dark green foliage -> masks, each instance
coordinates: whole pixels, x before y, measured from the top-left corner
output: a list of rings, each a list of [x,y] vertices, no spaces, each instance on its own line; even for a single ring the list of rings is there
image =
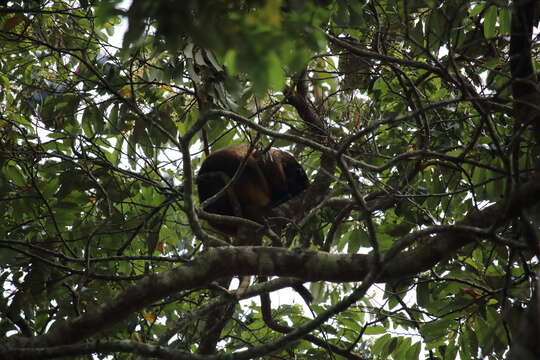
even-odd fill
[[[223,327],[217,351],[230,354],[255,349],[254,358],[447,359],[504,358],[520,336],[518,329],[536,285],[540,212],[534,193],[527,206],[510,209],[506,199],[538,176],[539,136],[533,132],[539,110],[523,115],[520,111],[538,103],[538,96],[514,104],[509,47],[513,34],[512,9],[506,2],[450,1],[302,1],[298,0],[178,1],[135,0],[126,8],[117,0],[68,2],[13,1],[0,9],[0,280],[4,289],[0,297],[0,342],[15,350],[14,336],[33,337],[53,333],[66,322],[124,298],[147,276],[160,276],[206,256],[210,243],[194,224],[193,200],[198,212],[197,191],[188,187],[208,151],[249,141],[260,147],[273,146],[293,153],[316,187],[302,203],[275,216],[285,220],[281,241],[286,246],[344,254],[376,254],[384,259],[388,251],[397,250],[391,264],[433,256],[433,262],[410,276],[380,271],[381,278],[359,300],[331,315],[306,335],[280,343],[285,333],[306,324],[358,290],[358,283],[321,281],[310,284],[315,301],[309,312],[287,292],[272,298],[273,327],[256,300],[235,304],[234,317]],[[220,289],[209,283],[234,264],[212,264],[213,279],[172,294],[161,288],[151,290],[165,295],[147,305],[143,299],[131,299],[137,310],[113,319],[100,319],[87,337],[73,344],[77,351],[53,356],[131,359],[140,356],[163,358],[169,356],[149,346],[160,345],[183,356],[197,353],[209,309],[237,299],[228,295],[212,298]],[[241,248],[257,266],[257,275],[267,275],[278,261]],[[314,262],[303,280],[323,279],[327,269]],[[357,272],[376,268],[374,262],[360,259]],[[439,244],[461,244],[439,258]],[[53,341],[38,344],[34,358],[40,358],[43,346],[65,345]],[[532,33],[532,54],[538,54],[538,34]],[[127,34],[118,37],[120,21],[128,21]],[[274,244],[276,235],[265,233],[263,244]],[[351,259],[345,255],[329,266],[339,267]],[[197,212],[204,230],[216,236]],[[298,275],[295,267],[279,273]],[[538,81],[529,73],[531,89]],[[486,218],[472,218],[482,210]],[[130,341],[125,349],[117,340]]]

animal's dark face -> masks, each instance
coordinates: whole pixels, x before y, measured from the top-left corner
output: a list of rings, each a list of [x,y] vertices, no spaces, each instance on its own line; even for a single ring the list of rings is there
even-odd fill
[[[288,182],[289,192],[292,197],[296,196],[306,189],[309,185],[309,181],[307,176],[303,168],[296,162],[289,171],[285,170],[286,176],[291,180]]]
[[[303,168],[292,155],[287,152],[275,149],[269,150],[273,153],[271,158],[274,163],[272,167],[265,167],[265,171],[271,168],[271,173],[267,177],[269,179],[269,185],[272,190],[272,206],[275,207],[287,201],[296,196],[306,189],[309,185],[309,181]]]

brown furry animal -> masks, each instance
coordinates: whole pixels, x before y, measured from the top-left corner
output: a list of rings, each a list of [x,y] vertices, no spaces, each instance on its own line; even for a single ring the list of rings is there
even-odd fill
[[[258,222],[262,221],[268,210],[292,198],[302,192],[309,184],[305,171],[292,155],[284,151],[273,148],[266,150],[252,149],[247,145],[238,145],[220,149],[210,154],[203,163],[199,172],[197,180],[200,201],[203,202],[222,190],[228,181],[233,178],[238,168],[245,162],[244,168],[230,190],[204,209],[208,212],[222,215],[237,216]],[[213,227],[231,236],[237,236],[237,226],[215,222],[209,222]]]

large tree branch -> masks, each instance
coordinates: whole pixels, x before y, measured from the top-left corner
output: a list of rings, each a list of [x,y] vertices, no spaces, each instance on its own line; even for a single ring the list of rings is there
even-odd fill
[[[514,2],[511,29],[510,52],[510,64],[512,79],[512,89],[514,100],[514,116],[516,121],[520,124],[525,126],[532,124],[534,128],[536,140],[540,142],[540,112],[538,106],[540,103],[540,88],[538,85],[538,80],[533,66],[532,53],[532,41],[536,0],[520,0]]]
[[[537,147],[540,143],[540,111],[538,105],[540,101],[540,89],[532,61],[533,27],[535,23],[535,16],[538,9],[537,0],[514,0],[513,7],[510,46],[510,64],[513,83],[512,88],[514,100],[514,117],[517,124],[523,126],[532,124]],[[517,360],[537,359],[540,355],[540,347],[539,343],[540,335],[540,305],[538,275],[536,288],[525,312],[521,317],[521,323],[511,347],[508,359]],[[538,250],[538,243],[531,240],[531,246]],[[537,182],[540,173],[537,168]],[[537,167],[540,163],[537,159]]]

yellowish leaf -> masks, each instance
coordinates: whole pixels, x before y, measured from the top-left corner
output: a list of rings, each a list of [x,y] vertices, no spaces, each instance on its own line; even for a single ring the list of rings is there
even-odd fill
[[[151,324],[153,324],[156,320],[156,315],[151,313],[144,313],[143,316],[146,321]]]
[[[124,97],[127,97],[131,95],[131,91],[130,88],[126,87],[122,89],[119,92],[120,95]]]

